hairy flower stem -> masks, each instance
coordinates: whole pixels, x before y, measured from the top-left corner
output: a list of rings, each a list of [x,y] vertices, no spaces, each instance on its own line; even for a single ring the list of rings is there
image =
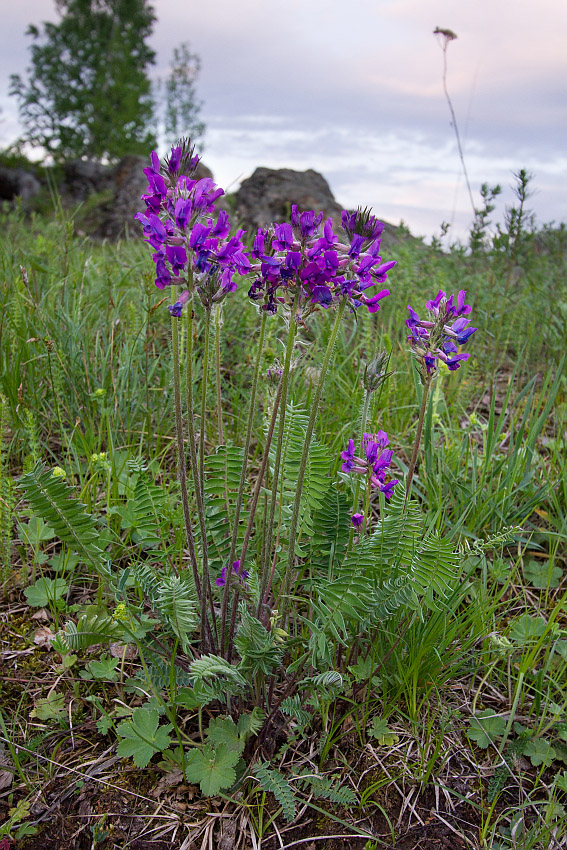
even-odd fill
[[[364,398],[361,413],[361,425],[360,442],[362,456],[364,453],[364,448],[363,441],[367,426],[370,403],[372,393],[368,390],[365,390]],[[357,477],[352,509],[352,514],[356,513],[358,509],[361,483],[359,477]],[[348,551],[350,552],[352,548],[355,528],[351,526],[349,537]]]
[[[282,393],[283,375],[279,384],[266,439],[265,449],[249,509],[249,517],[243,540],[240,556],[241,566],[245,563],[246,554],[252,531],[259,497],[269,457],[269,452],[272,440]],[[239,586],[237,585],[234,593],[228,641],[228,660],[231,661],[232,645],[235,629],[237,608],[239,593]],[[265,587],[264,570],[261,576],[259,601],[257,614],[259,618],[262,605],[262,586]],[[267,537],[266,525],[264,521],[264,531],[263,550],[265,550]],[[261,584],[264,579],[264,585]]]
[[[204,467],[205,445],[206,421],[206,402],[208,383],[208,373],[209,357],[211,313],[210,306],[205,309],[205,335],[203,347],[202,375],[201,388],[201,404],[200,425],[199,448],[199,463],[200,483],[201,493],[204,493]]]
[[[199,599],[203,596],[199,574],[192,525],[187,487],[185,457],[181,397],[180,367],[179,360],[179,344],[178,319],[172,316],[172,341],[173,361],[174,395],[176,428],[178,463],[178,476],[180,484],[186,533],[196,591]],[[202,631],[202,639],[204,644],[204,631]],[[201,628],[204,629],[204,623]]]
[[[215,350],[216,372],[217,417],[218,431],[218,437],[219,445],[224,445],[224,435],[222,413],[221,378],[221,347],[220,343],[221,337],[222,318],[221,314],[222,308],[222,304],[217,304],[215,310]]]
[[[410,494],[412,482],[417,462],[426,410],[429,393],[434,375],[427,375],[426,381],[423,386],[423,390],[415,441],[409,466],[406,487],[406,495],[404,505],[406,505]]]
[[[311,406],[310,414],[305,437],[296,486],[292,517],[289,535],[288,561],[281,588],[280,595],[282,599],[282,619],[285,624],[289,603],[288,597],[295,557],[295,546],[303,484],[314,428],[327,372],[332,358],[337,337],[347,302],[344,298],[337,311],[321,367],[319,379]]]
[[[188,306],[186,312],[187,317],[186,330],[186,388],[190,467],[194,485],[201,540],[201,545],[203,564],[203,578],[205,585],[206,595],[210,601],[210,609],[213,625],[213,630],[216,635],[217,629],[208,566],[208,550],[204,506],[204,501],[197,461],[194,424],[193,375],[193,339],[194,315],[192,301]],[[204,610],[206,618],[206,604],[201,597],[201,617]]]
[[[283,444],[290,370],[291,366],[291,361],[297,328],[296,315],[299,302],[300,289],[298,287],[289,316],[289,326],[285,357],[282,375],[282,387],[278,428],[278,438],[274,462],[272,490],[266,547],[266,561],[261,565],[260,586],[262,587],[266,579],[271,559],[271,555],[279,481],[279,476]]]
[[[256,398],[259,374],[263,352],[267,313],[262,311],[261,325],[251,391],[249,410],[241,473],[234,515],[230,551],[227,566],[227,576],[230,576],[236,551],[239,523],[248,466],[248,458],[250,447],[253,424],[256,410]],[[228,604],[231,582],[227,580],[224,587],[222,604],[221,627],[221,655],[224,655],[225,643],[225,632],[228,609]],[[241,558],[241,569],[245,563]]]

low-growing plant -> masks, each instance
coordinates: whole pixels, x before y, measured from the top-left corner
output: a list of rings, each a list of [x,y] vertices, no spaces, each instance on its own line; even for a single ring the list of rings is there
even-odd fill
[[[241,231],[231,235],[227,212],[213,213],[221,192],[209,178],[196,179],[197,159],[188,141],[181,141],[163,162],[152,153],[144,212],[137,215],[155,262],[157,288],[175,293],[170,302],[174,424],[172,430],[177,451],[179,508],[170,485],[142,460],[97,452],[80,471],[83,497],[93,504],[100,481],[115,497],[104,518],[87,510],[63,475],[38,462],[19,482],[32,510],[78,559],[99,575],[99,602],[59,630],[51,646],[65,659],[93,645],[111,641],[136,645],[142,667],[127,686],[149,698],[118,723],[103,713],[101,732],[113,728],[120,739],[117,752],[144,768],[157,753],[209,796],[229,790],[251,774],[260,787],[275,794],[286,818],[293,819],[298,787],[346,806],[353,798],[347,791],[303,772],[289,780],[268,761],[287,726],[321,728],[320,752],[323,759],[336,731],[332,707],[341,699],[357,700],[380,676],[384,692],[399,686],[413,715],[426,693],[416,641],[451,641],[442,619],[463,601],[463,562],[470,555],[438,530],[439,512],[427,513],[413,496],[423,431],[433,428],[427,419],[432,389],[440,370],[456,371],[470,355],[461,350],[473,335],[465,291],[449,296],[442,290],[427,303],[428,317],[424,320],[410,307],[406,335],[414,362],[420,404],[405,484],[393,476],[394,454],[385,430],[373,430],[382,388],[392,375],[390,353],[377,355],[364,369],[361,411],[343,444],[340,462],[316,436],[317,418],[339,335],[367,312],[375,317],[390,293],[382,287],[396,261],[383,261],[379,253],[383,225],[367,210],[343,211],[340,228],[321,214],[292,207],[290,221],[259,229],[248,249]],[[243,445],[230,442],[230,388],[222,359],[223,310],[237,288],[236,277],[248,277],[248,293],[258,318]],[[42,577],[25,591],[31,605],[50,604],[55,611],[68,588],[65,574],[53,579]],[[381,671],[400,642],[414,659],[411,675],[387,676]],[[107,657],[86,664],[83,681],[115,680],[118,665]],[[304,349],[312,322],[320,322],[322,350],[306,367]],[[266,337],[275,338],[282,331],[282,353],[264,370]],[[60,711],[56,692],[34,710],[37,717]],[[294,399],[294,388],[305,379],[312,384],[307,407]],[[437,611],[431,639],[414,629]],[[380,740],[391,734],[386,723],[374,722],[369,733]],[[489,734],[482,714],[471,734]],[[190,712],[192,727],[179,721]],[[261,418],[261,438],[253,442]]]

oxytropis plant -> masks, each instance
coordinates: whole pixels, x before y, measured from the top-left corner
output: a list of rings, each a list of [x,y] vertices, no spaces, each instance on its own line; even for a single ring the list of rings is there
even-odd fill
[[[172,292],[170,305],[178,476],[189,570],[167,545],[168,528],[152,538],[151,554],[132,559],[119,571],[97,545],[96,527],[64,481],[38,469],[22,480],[26,496],[62,537],[98,570],[118,606],[93,621],[68,625],[59,637],[59,651],[79,646],[81,630],[101,636],[108,621],[108,637],[137,641],[142,660],[141,689],[159,701],[172,725],[159,728],[154,704],[118,726],[122,755],[138,753],[132,742],[144,741],[146,761],[160,749],[208,794],[231,787],[243,769],[240,754],[259,749],[285,718],[327,725],[329,702],[372,679],[372,649],[383,622],[401,609],[418,612],[425,593],[429,604],[458,585],[458,557],[450,543],[428,527],[416,502],[406,499],[392,470],[395,459],[387,435],[373,424],[378,412],[371,399],[389,377],[387,355],[380,355],[365,368],[360,428],[342,453],[342,469],[332,478],[337,460],[315,436],[316,421],[339,330],[357,312],[377,313],[390,291],[383,286],[396,261],[382,259],[379,247],[384,226],[367,210],[343,211],[340,226],[321,214],[292,207],[290,221],[259,229],[245,247],[243,231],[232,232],[227,212],[214,208],[223,193],[210,179],[197,177],[198,161],[188,141],[182,141],[163,162],[152,153],[144,211],[137,214],[155,263],[157,288]],[[224,444],[220,308],[235,291],[242,276],[259,323],[243,446]],[[428,304],[433,320],[423,321],[411,310],[410,341],[425,388],[407,484],[408,493],[415,468],[427,394],[438,360],[455,369],[467,356],[457,350],[471,336],[463,292],[455,300],[442,294]],[[330,322],[308,411],[298,409],[292,398],[292,370],[302,368],[297,342],[315,314]],[[270,370],[275,390],[262,396],[260,376],[268,321],[282,329],[283,362]],[[136,487],[145,510],[163,504],[163,493],[140,465]],[[251,440],[261,394],[264,413],[264,441],[250,471]],[[177,722],[178,711],[197,712],[200,740]],[[216,391],[209,394],[209,348],[214,318]],[[210,394],[215,399],[216,435],[207,430]],[[204,732],[201,714],[207,705],[217,713]],[[169,729],[176,729],[178,747],[169,750]],[[257,777],[263,783],[267,774],[257,765]]]
[[[413,354],[417,362],[417,367],[423,390],[420,411],[417,424],[417,432],[406,482],[406,499],[409,495],[417,461],[430,387],[438,371],[439,363],[443,363],[451,371],[455,371],[470,357],[469,353],[459,352],[459,347],[465,345],[477,329],[469,327],[470,319],[466,318],[471,312],[471,306],[465,304],[466,292],[461,290],[456,298],[452,295],[447,297],[446,293],[440,290],[435,298],[426,302],[429,318],[424,320],[408,305],[410,316],[405,322],[410,332],[408,339]]]

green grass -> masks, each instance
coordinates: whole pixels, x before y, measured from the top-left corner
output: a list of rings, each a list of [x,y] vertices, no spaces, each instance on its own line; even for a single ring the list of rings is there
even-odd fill
[[[409,241],[383,254],[399,261],[389,280],[391,294],[377,316],[350,317],[341,330],[316,429],[338,468],[347,440],[356,434],[363,396],[360,378],[364,364],[379,350],[389,350],[394,374],[373,398],[368,430],[387,430],[401,478],[410,460],[420,391],[405,341],[406,304],[418,309],[439,290],[466,289],[478,330],[468,347],[473,356],[463,369],[441,375],[430,398],[414,491],[426,508],[428,522],[462,548],[465,574],[440,607],[397,614],[376,632],[370,648],[348,659],[354,687],[324,707],[323,729],[290,731],[276,766],[292,775],[297,762],[337,776],[363,800],[363,814],[383,812],[398,833],[412,826],[411,806],[394,826],[409,788],[418,787],[413,803],[433,789],[456,807],[453,825],[486,847],[550,847],[565,839],[567,738],[566,687],[567,387],[564,353],[567,324],[567,239],[563,228],[526,233],[513,255],[504,241],[473,257],[456,247],[447,254]],[[30,516],[14,482],[40,460],[62,469],[89,511],[102,516],[116,566],[140,571],[151,549],[139,549],[140,519],[129,513],[137,478],[132,462],[146,462],[152,480],[165,486],[165,498],[154,526],[169,537],[169,556],[183,566],[183,533],[176,478],[169,322],[162,295],[153,285],[152,264],[142,240],[98,244],[75,234],[71,215],[61,212],[46,218],[3,210],[0,256],[0,576],[10,621],[2,622],[2,650],[33,650],[38,625],[27,589],[41,578],[64,580],[65,592],[48,600],[48,626],[78,616],[109,591],[83,562],[68,557],[54,538]],[[150,660],[122,658],[108,679],[81,676],[101,654],[78,650],[64,657],[38,649],[24,655],[20,669],[8,659],[0,670],[1,730],[15,772],[11,789],[0,792],[0,801],[27,801],[58,771],[74,783],[95,737],[93,760],[116,739],[105,737],[101,717],[116,727],[124,704],[134,706],[133,674]],[[243,287],[225,306],[223,339],[223,393],[228,443],[242,444],[259,322]],[[320,356],[331,326],[322,314],[301,334],[303,355],[292,377],[292,397],[298,406],[309,404]],[[278,807],[272,796],[251,785],[240,788],[243,829],[267,833]],[[283,356],[284,324],[277,316],[268,325],[263,371]],[[156,756],[145,777],[138,771],[126,787],[143,795],[168,766]],[[253,464],[259,463],[268,393],[263,383],[253,435]],[[343,833],[348,811],[329,805],[317,815],[329,833]],[[368,733],[373,716],[384,718],[392,735],[385,744]],[[23,807],[10,822],[10,834],[35,819]],[[517,526],[513,548],[498,539],[500,531]],[[63,697],[64,712],[45,702],[51,692]],[[14,685],[15,670],[26,672],[30,686]],[[380,842],[392,846],[390,826],[384,828]],[[119,785],[120,774],[110,772],[109,781]],[[498,717],[482,724],[488,710]],[[442,817],[452,820],[449,802]]]

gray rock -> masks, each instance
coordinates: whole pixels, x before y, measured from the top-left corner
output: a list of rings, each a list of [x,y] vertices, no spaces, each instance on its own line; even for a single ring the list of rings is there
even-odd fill
[[[0,166],[0,199],[10,201],[18,197],[25,201],[30,199],[36,195],[41,191],[41,184],[37,178],[31,173],[21,168],[12,168],[4,166]]]
[[[249,230],[268,225],[273,222],[289,220],[290,206],[296,203],[300,210],[308,210],[323,211],[325,216],[340,222],[341,206],[336,202],[327,182],[322,175],[310,169],[302,173],[291,169],[283,169],[275,170],[259,166],[250,177],[244,180],[236,194],[236,212],[242,226]]]
[[[61,187],[62,193],[75,202],[83,201],[91,195],[108,189],[112,184],[112,173],[110,168],[96,161],[80,160],[72,160],[64,163],[63,167],[64,179]]]
[[[119,163],[109,171],[110,182],[114,189],[114,195],[112,201],[107,204],[103,222],[100,226],[96,235],[100,237],[114,239],[129,236],[138,236],[141,232],[140,224],[133,219],[136,213],[144,210],[144,204],[141,200],[141,195],[146,193],[148,184],[143,169],[149,165],[148,158],[139,156],[129,155],[121,159]],[[200,162],[196,174],[197,178],[213,177],[212,171]]]
[[[325,178],[312,169],[302,172],[286,169],[275,170],[259,166],[250,177],[244,180],[236,195],[236,212],[242,227],[252,232],[271,223],[289,220],[290,206],[296,203],[301,211],[308,210],[323,211],[325,218],[332,217],[336,234],[341,224],[341,213],[344,208],[337,203]],[[381,242],[386,250],[407,239],[408,234],[388,222],[384,222],[385,226]]]

